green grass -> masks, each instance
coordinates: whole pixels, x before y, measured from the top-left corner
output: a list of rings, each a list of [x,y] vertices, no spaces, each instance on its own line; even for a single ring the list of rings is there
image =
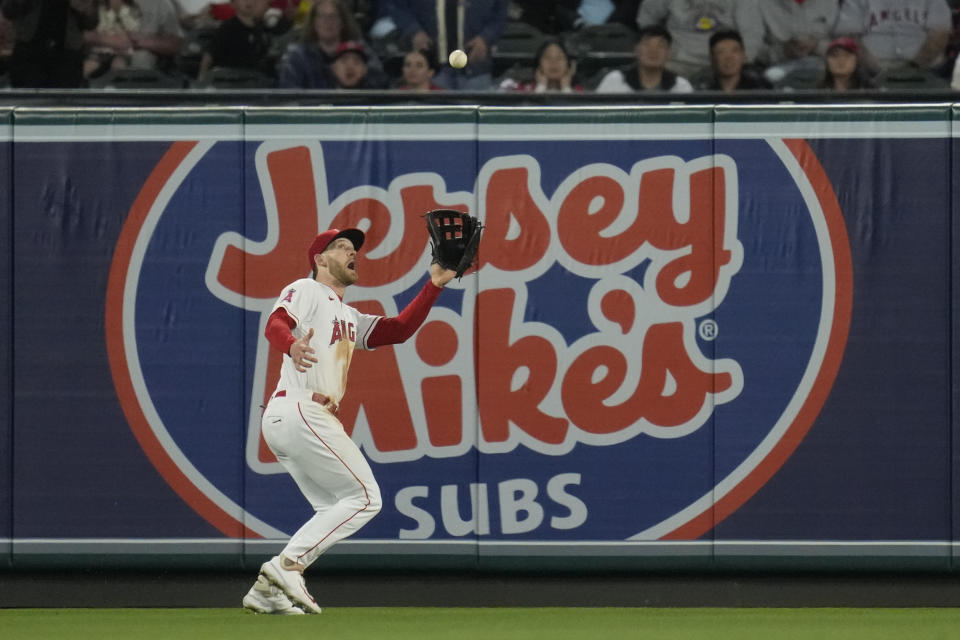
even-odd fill
[[[920,639],[927,640],[960,638],[960,609],[866,609],[572,608],[332,608],[317,616],[278,616],[256,615],[237,609],[0,609],[0,636],[3,640],[116,638],[189,640],[193,638],[241,640],[247,638],[262,640],[290,640],[298,638],[341,640],[471,639],[480,638],[537,640],[642,638],[651,640],[802,639],[822,640],[835,637],[847,640]]]

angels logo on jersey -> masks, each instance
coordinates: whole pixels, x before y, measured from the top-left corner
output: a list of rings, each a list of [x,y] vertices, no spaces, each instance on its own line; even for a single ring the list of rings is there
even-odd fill
[[[843,352],[850,313],[851,266],[844,224],[829,182],[806,143],[792,140],[658,141],[526,143],[522,146],[464,142],[176,143],[158,165],[131,211],[114,260],[107,311],[123,319],[109,337],[115,383],[132,427],[157,468],[193,507],[228,536],[288,535],[302,519],[303,499],[259,437],[260,408],[273,390],[281,357],[261,336],[268,312],[290,283],[304,276],[304,248],[320,229],[358,226],[368,233],[357,263],[360,279],[344,300],[364,313],[395,316],[422,286],[429,261],[422,213],[435,207],[469,210],[486,223],[478,274],[450,284],[413,340],[355,356],[339,416],[373,464],[388,507],[359,536],[388,539],[526,536],[536,540],[605,540],[695,538],[737,508],[771,477],[808,431],[829,392]],[[190,346],[215,334],[234,349],[221,363],[198,363],[190,359]],[[477,167],[433,163],[444,153],[480,158]],[[171,242],[186,224],[195,230],[187,247]],[[350,336],[354,328],[337,326],[329,340]],[[189,309],[183,321],[155,324]],[[241,177],[223,174],[230,167],[241,167]]]
[[[331,336],[329,341],[329,345],[333,345],[337,342],[344,340],[348,340],[355,343],[356,337],[355,325],[344,320],[335,321],[334,320],[332,327]]]

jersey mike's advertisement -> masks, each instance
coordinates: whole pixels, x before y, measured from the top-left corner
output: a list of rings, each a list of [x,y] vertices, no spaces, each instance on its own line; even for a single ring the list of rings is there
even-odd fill
[[[933,542],[949,558],[951,477],[947,449],[950,431],[949,328],[949,140],[927,133],[896,140],[868,117],[849,138],[814,120],[794,131],[767,113],[745,128],[740,114],[639,109],[599,116],[588,111],[534,117],[521,110],[449,110],[432,126],[428,115],[357,113],[354,120],[320,109],[292,124],[276,113],[224,120],[221,134],[148,142],[136,118],[93,141],[51,139],[57,124],[24,122],[25,138],[16,148],[14,230],[16,328],[28,319],[72,357],[73,393],[46,400],[55,407],[16,412],[12,538],[176,538],[284,541],[309,517],[310,506],[260,434],[263,408],[276,392],[282,355],[264,336],[267,319],[289,284],[308,276],[303,255],[316,234],[328,228],[360,228],[367,237],[355,260],[358,279],[342,300],[365,317],[397,316],[424,286],[431,257],[422,215],[436,207],[470,211],[485,225],[476,269],[447,285],[417,333],[404,344],[362,350],[356,326],[338,320],[312,338],[324,346],[345,341],[357,346],[336,416],[367,459],[382,493],[382,511],[342,545],[352,552],[465,550],[483,555],[605,552],[617,556],[658,553],[719,553],[745,544],[753,555],[766,543],[797,555],[789,540],[817,544],[882,542],[916,549]],[[85,432],[87,474],[71,491],[86,492],[129,476],[131,485],[81,497],[65,527],[33,509],[47,490],[25,491],[35,473],[20,465],[42,449],[64,452],[75,428]],[[939,181],[910,195],[884,193],[869,186],[916,172],[918,158]],[[930,404],[913,412],[911,448],[891,434],[921,384]],[[39,284],[69,305],[70,331],[55,334],[60,319],[42,311]],[[43,389],[39,368],[17,354],[26,382],[14,392],[16,407]],[[64,425],[19,437],[31,412],[40,425],[68,412],[75,417],[64,443],[53,436]],[[923,487],[921,503],[888,508],[873,493],[910,494]],[[153,496],[171,508],[161,522],[142,501]],[[34,255],[45,242],[61,248],[51,265]],[[903,472],[898,485],[877,470],[882,460]],[[85,342],[100,329],[100,349]],[[898,384],[879,379],[896,370]]]

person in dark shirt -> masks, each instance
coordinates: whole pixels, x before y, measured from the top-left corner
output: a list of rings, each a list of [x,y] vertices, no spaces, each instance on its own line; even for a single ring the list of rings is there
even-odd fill
[[[377,83],[385,86],[387,77],[380,61],[372,50],[363,40],[362,30],[343,0],[316,0],[309,10],[305,23],[299,28],[299,39],[290,45],[284,53],[278,67],[278,83],[281,88],[326,89],[336,88],[337,84],[330,67],[340,45],[347,41],[363,43],[368,75],[378,79]]]
[[[726,30],[715,33],[710,39],[709,44],[713,76],[705,88],[709,90],[731,93],[736,91],[751,90],[772,89],[772,85],[761,77],[745,69],[746,57],[742,38],[738,32],[733,30]]]
[[[446,61],[453,50],[460,49],[469,55],[466,67],[457,69],[445,64],[436,74],[434,82],[445,89],[485,91],[492,87],[492,53],[507,24],[508,0],[400,0],[381,0],[381,16],[392,19],[402,39],[409,39],[412,49],[428,49],[435,46],[439,62]]]
[[[98,12],[94,0],[2,0],[0,7],[4,17],[14,24],[16,40],[9,65],[10,82],[13,87],[44,88],[76,88],[85,86],[82,67],[84,59],[84,42],[83,31],[95,28],[98,21]]]
[[[226,20],[219,26],[209,47],[201,59],[198,80],[203,81],[209,78],[210,70],[215,67],[225,67],[258,71],[266,77],[276,78],[276,66],[281,52],[275,50],[274,45],[275,41],[292,28],[292,22],[283,15],[267,15],[271,0],[231,0],[235,11],[234,16]]]

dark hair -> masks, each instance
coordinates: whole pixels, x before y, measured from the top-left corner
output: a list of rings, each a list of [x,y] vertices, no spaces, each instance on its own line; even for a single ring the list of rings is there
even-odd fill
[[[855,52],[854,54],[857,58],[857,64],[851,76],[851,82],[850,89],[871,89],[876,88],[876,85],[861,63],[861,59]],[[824,66],[824,73],[822,82],[819,88],[834,90],[834,78],[825,59]]]
[[[637,42],[649,37],[662,37],[671,45],[673,38],[669,31],[663,25],[653,24],[640,29],[637,36]]]
[[[434,47],[424,48],[415,49],[411,48],[404,56],[414,53],[419,54],[424,58],[429,68],[435,71],[438,69],[438,64],[436,52]]]
[[[741,48],[743,47],[743,40],[739,32],[735,30],[721,30],[712,35],[709,40],[709,48],[711,52],[715,45],[719,42],[727,40],[734,40],[740,44]]]
[[[315,27],[316,17],[321,5],[331,1],[335,6],[341,19],[340,41],[359,41],[363,39],[363,34],[353,15],[342,0],[315,0],[309,12],[308,17],[301,28],[300,40],[306,43],[317,44],[317,39]]]
[[[549,38],[542,42],[536,51],[534,59],[534,63],[535,67],[539,66],[541,59],[548,48],[555,45],[560,48],[566,58],[569,66],[573,62],[574,58],[564,44],[562,40],[555,38]]]

